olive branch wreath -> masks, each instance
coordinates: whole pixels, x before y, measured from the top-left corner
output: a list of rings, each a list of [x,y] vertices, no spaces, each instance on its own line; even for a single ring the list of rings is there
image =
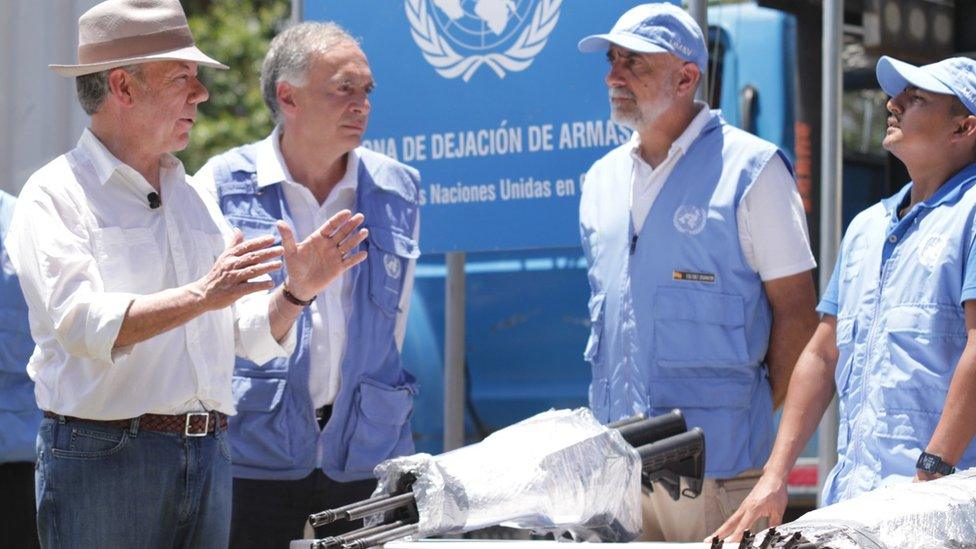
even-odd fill
[[[411,27],[411,35],[426,59],[442,77],[450,79],[461,77],[466,83],[482,65],[486,65],[492,69],[499,78],[504,78],[507,71],[515,72],[525,70],[546,45],[549,36],[558,22],[560,8],[563,0],[541,0],[534,11],[531,22],[523,31],[512,45],[502,53],[495,52],[485,55],[462,56],[455,51],[447,40],[438,33],[434,17],[429,13],[427,0],[405,0],[406,14]]]

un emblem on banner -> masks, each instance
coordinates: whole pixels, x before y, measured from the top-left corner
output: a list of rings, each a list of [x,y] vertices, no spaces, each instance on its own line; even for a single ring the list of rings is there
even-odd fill
[[[491,68],[499,78],[504,78],[507,73],[525,70],[546,45],[549,36],[557,24],[562,0],[405,0],[405,8],[412,36],[426,59],[442,77],[450,79],[460,77],[467,83],[482,65]]]

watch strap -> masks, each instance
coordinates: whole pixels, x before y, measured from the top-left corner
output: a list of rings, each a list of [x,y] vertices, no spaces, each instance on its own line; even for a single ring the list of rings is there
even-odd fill
[[[945,476],[955,473],[955,467],[945,462],[940,456],[923,451],[920,455],[916,463],[916,468],[923,471],[940,475]]]
[[[301,307],[307,307],[313,303],[317,297],[317,294],[308,300],[302,300],[297,297],[293,294],[286,288],[282,285],[282,292],[285,299],[292,304]]]

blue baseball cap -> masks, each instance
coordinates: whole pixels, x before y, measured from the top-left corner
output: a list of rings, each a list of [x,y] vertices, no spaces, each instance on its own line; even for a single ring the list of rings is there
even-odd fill
[[[704,74],[708,60],[708,49],[699,25],[687,12],[672,4],[663,2],[638,5],[622,15],[609,33],[587,36],[579,42],[578,47],[581,52],[586,53],[606,51],[612,43],[626,49],[642,53],[670,53],[686,61],[695,63]]]
[[[955,57],[919,67],[884,55],[878,61],[876,70],[877,78],[882,90],[890,96],[896,96],[910,85],[929,92],[956,96],[972,114],[976,114],[976,61],[965,57]]]

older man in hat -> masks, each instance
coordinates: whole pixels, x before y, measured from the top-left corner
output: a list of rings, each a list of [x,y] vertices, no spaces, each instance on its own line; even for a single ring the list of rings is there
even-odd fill
[[[596,162],[586,175],[580,209],[581,237],[590,270],[592,333],[585,353],[594,368],[589,400],[595,413],[606,423],[638,413],[658,414],[675,407],[682,409],[690,425],[703,427],[707,443],[706,478],[699,498],[672,501],[664,490],[655,490],[645,502],[645,537],[652,540],[697,542],[723,522],[755,483],[772,444],[772,409],[784,398],[793,363],[816,325],[811,270],[815,264],[809,247],[803,208],[786,157],[773,145],[727,124],[719,114],[693,98],[707,62],[707,48],[700,28],[688,14],[672,4],[660,3],[637,6],[624,14],[609,33],[587,37],[578,44],[582,52],[604,52],[609,62],[608,84],[614,121],[634,129],[633,139]]]
[[[823,502],[828,505],[892,483],[931,479],[976,466],[976,421],[976,268],[976,60],[958,57],[919,67],[883,56],[875,67],[880,88],[891,97],[886,105],[890,113],[883,146],[905,164],[912,180],[896,194],[858,214],[848,227],[832,277],[818,307],[823,319],[796,366],[775,445],[760,480],[740,508],[715,534],[737,538],[756,518],[769,518],[773,525],[780,523],[787,501],[786,477],[836,392],[839,405],[838,461],[824,483]]]
[[[206,91],[197,78],[198,66],[227,68],[196,49],[178,0],[107,0],[80,18],[79,64],[51,66],[57,73],[76,78],[79,99],[92,120],[74,149],[35,172],[23,189],[6,242],[28,304],[31,330],[37,346],[28,366],[44,418],[38,437],[37,493],[39,534],[45,547],[227,547],[230,521],[231,474],[226,415],[233,414],[232,377],[235,350],[258,364],[289,354],[295,343],[291,328],[302,309],[294,296],[314,295],[345,270],[366,257],[356,249],[367,233],[356,228],[363,218],[342,211],[297,244],[288,225],[279,221],[280,247],[272,234],[246,241],[227,225],[213,203],[188,184],[182,165],[170,152],[184,148]],[[287,277],[282,271],[282,254],[287,264]]]

